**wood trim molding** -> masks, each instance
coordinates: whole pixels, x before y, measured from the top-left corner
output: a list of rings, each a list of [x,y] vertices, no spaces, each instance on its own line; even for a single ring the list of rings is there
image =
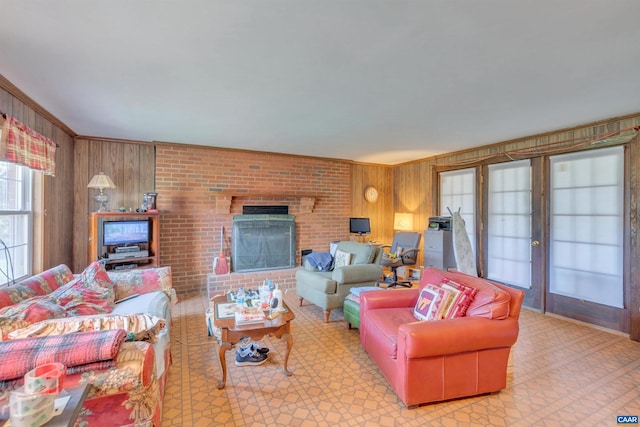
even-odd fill
[[[0,73],[0,88],[2,88],[18,99],[39,114],[43,116],[43,118],[59,128],[72,137],[76,137],[77,135],[74,131],[56,117],[50,113],[39,104],[27,95],[2,75]]]

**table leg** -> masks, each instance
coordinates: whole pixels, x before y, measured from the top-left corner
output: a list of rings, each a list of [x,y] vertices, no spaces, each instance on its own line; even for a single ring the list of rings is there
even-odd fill
[[[291,350],[293,343],[293,338],[291,334],[287,333],[280,338],[286,342],[286,352],[284,361],[284,365],[283,369],[286,376],[291,376],[292,374],[293,373],[288,370],[288,361]]]
[[[227,374],[226,359],[225,355],[226,351],[232,347],[229,342],[223,342],[219,348],[219,359],[221,367],[222,373],[222,380],[218,383],[217,388],[222,389],[225,387]]]

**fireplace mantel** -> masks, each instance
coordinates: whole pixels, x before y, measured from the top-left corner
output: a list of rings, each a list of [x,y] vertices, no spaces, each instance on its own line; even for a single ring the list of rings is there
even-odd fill
[[[216,204],[216,213],[222,214],[227,213],[231,213],[231,205],[234,198],[259,198],[282,199],[295,199],[300,201],[300,213],[312,213],[315,205],[316,196],[285,193],[258,193],[240,192],[236,193],[226,192],[209,192],[210,199],[215,200]]]

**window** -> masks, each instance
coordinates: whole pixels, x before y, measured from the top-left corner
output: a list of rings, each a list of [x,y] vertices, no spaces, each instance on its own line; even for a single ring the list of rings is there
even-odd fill
[[[470,240],[472,248],[475,254],[475,199],[476,177],[475,169],[471,168],[447,172],[442,172],[439,174],[440,184],[440,216],[450,216],[449,209],[453,212],[460,210],[461,217],[465,222],[465,227]]]
[[[488,169],[489,184],[488,189],[488,253],[487,261],[488,265],[487,278],[527,289],[531,288],[531,169],[529,160],[519,161],[490,165]]]
[[[26,167],[10,163],[0,162],[0,286],[6,285],[25,277],[31,275],[32,220],[33,216],[31,204],[32,196],[32,171]]]
[[[624,199],[624,159],[622,146],[551,157],[551,177],[550,258],[549,289],[552,293],[621,308],[623,307]]]

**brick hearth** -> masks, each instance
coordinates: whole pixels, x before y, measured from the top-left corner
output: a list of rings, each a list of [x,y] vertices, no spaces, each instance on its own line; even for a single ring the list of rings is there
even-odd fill
[[[220,275],[212,274],[207,274],[207,297],[210,298],[213,296],[222,294],[232,290],[236,290],[242,287],[246,289],[256,289],[261,285],[264,280],[268,279],[278,284],[280,289],[285,292],[291,289],[295,289],[295,272],[302,267],[287,269],[269,270],[252,272],[232,273]]]

